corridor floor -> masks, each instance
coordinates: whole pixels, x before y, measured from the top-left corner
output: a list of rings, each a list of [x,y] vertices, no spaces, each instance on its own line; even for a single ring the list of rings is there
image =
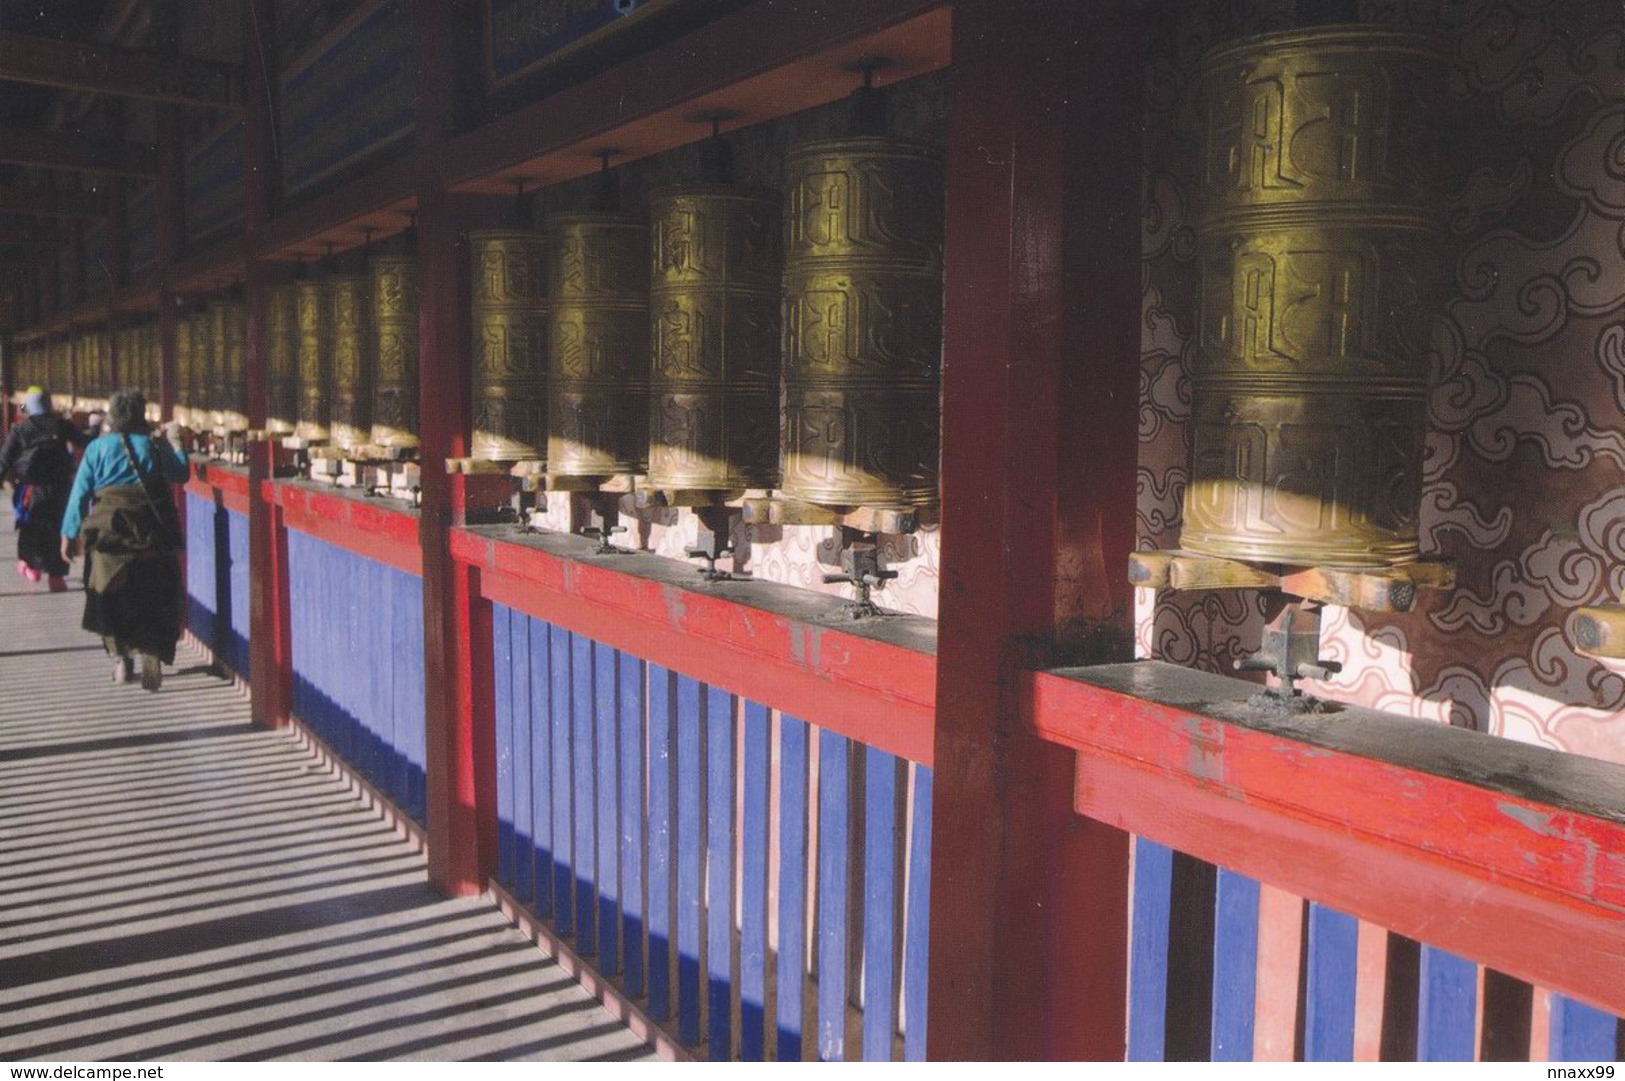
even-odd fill
[[[506,922],[485,899],[447,900],[428,890],[423,859],[291,735],[252,728],[246,700],[185,644],[159,693],[113,683],[101,645],[78,627],[83,593],[50,594],[16,576],[8,490],[0,526],[0,1061],[66,1060],[621,1059],[647,1057],[651,1051]]]

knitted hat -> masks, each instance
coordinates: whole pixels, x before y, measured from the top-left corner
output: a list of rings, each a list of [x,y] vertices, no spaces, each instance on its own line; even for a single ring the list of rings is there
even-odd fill
[[[40,387],[36,385],[29,387],[25,393],[24,410],[27,416],[38,416],[50,412],[50,396]]]

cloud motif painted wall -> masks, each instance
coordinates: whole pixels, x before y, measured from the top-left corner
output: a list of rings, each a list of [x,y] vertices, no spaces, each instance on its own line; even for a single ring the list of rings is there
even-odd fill
[[[1451,277],[1443,283],[1432,335],[1430,417],[1421,523],[1424,551],[1457,560],[1460,586],[1453,594],[1424,595],[1416,610],[1399,617],[1329,610],[1323,654],[1344,663],[1343,673],[1315,689],[1327,697],[1617,761],[1625,761],[1625,666],[1576,655],[1566,623],[1576,606],[1617,600],[1625,586],[1625,9],[1606,0],[1364,0],[1360,19],[1436,32],[1454,52],[1452,115],[1444,119]],[[1155,23],[1147,98],[1138,520],[1142,546],[1175,547],[1188,453],[1189,388],[1197,300],[1194,234],[1200,125],[1195,77],[1201,52],[1217,41],[1291,26],[1292,3],[1251,0],[1240,4],[1170,5]],[[1257,644],[1263,613],[1256,593],[1168,594],[1155,601],[1142,590],[1137,641],[1142,654],[1220,672]]]

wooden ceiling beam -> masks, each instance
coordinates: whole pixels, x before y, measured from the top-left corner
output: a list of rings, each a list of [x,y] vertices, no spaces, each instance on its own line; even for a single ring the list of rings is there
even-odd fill
[[[145,99],[175,104],[227,110],[239,105],[237,87],[240,82],[236,69],[227,65],[182,57],[168,63],[153,52],[107,45],[65,41],[12,33],[0,33],[0,80],[29,83],[78,92]]]
[[[106,216],[108,209],[107,199],[102,194],[87,192],[61,192],[42,187],[0,186],[0,213],[18,214],[69,219],[73,218],[96,219]]]
[[[139,144],[125,144],[59,132],[32,130],[0,129],[0,162],[70,171],[146,176],[156,175],[158,171],[157,153],[153,148]]]

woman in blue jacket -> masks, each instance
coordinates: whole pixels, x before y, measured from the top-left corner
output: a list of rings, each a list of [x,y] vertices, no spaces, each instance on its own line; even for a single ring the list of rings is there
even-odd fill
[[[80,532],[84,532],[86,600],[83,628],[101,635],[108,650],[117,658],[112,676],[119,682],[133,680],[135,658],[140,657],[142,687],[155,692],[161,683],[163,663],[173,663],[181,623],[179,551],[182,543],[171,485],[186,482],[188,459],[164,439],[151,436],[145,418],[146,401],[138,391],[122,390],[110,400],[105,432],[87,446],[71,491],[61,529],[62,555],[71,558]]]

